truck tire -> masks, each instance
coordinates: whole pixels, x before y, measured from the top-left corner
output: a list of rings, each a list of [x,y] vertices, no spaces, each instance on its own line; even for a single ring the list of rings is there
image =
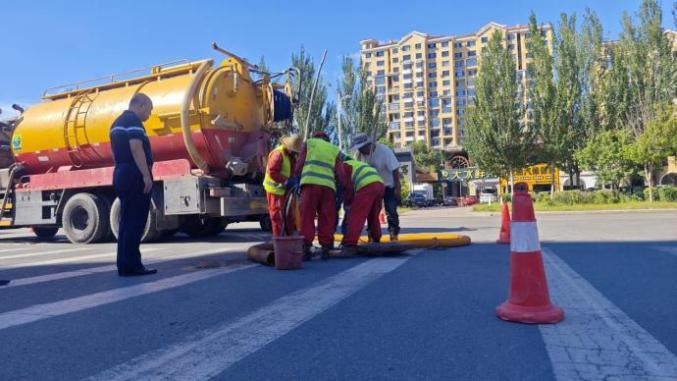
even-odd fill
[[[67,237],[72,243],[92,243],[102,241],[108,236],[110,228],[109,220],[110,206],[105,198],[89,193],[78,193],[71,197],[66,203],[62,217],[62,224]]]
[[[185,220],[181,227],[180,231],[192,238],[201,238],[219,235],[228,225],[227,221],[221,218],[201,218],[196,216]]]
[[[142,237],[142,242],[152,242],[162,238],[162,231],[157,228],[157,215],[152,204],[151,206]],[[117,197],[112,204],[110,215],[110,224],[112,232],[116,240],[117,240],[119,230],[120,214],[120,201]]]
[[[259,221],[261,230],[265,232],[272,232],[272,221],[270,220],[270,216],[266,214],[266,215],[261,216],[260,220]]]
[[[52,240],[55,236],[59,229],[58,227],[33,227],[32,230],[38,239],[39,240]]]

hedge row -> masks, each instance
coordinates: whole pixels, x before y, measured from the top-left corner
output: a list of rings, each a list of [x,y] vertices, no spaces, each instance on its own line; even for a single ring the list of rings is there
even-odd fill
[[[633,194],[617,192],[609,190],[583,191],[577,190],[572,190],[556,192],[551,199],[549,192],[530,193],[532,198],[535,202],[551,205],[567,205],[590,204],[611,204],[632,201],[639,201],[648,200],[648,188],[641,192],[637,192]],[[677,201],[677,186],[661,186],[654,188],[654,200],[659,201]],[[504,194],[502,197],[505,202],[510,202],[511,198],[510,194]]]

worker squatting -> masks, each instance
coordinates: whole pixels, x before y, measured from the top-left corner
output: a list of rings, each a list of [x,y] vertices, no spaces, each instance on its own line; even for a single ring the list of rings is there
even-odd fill
[[[272,222],[273,236],[292,235],[299,229],[304,239],[304,261],[312,258],[312,244],[317,234],[323,257],[327,257],[334,244],[334,236],[338,223],[338,211],[342,203],[346,215],[341,228],[344,234],[341,246],[344,254],[356,254],[358,238],[366,221],[368,229],[370,242],[379,242],[381,238],[379,215],[383,204],[385,204],[391,241],[396,240],[399,233],[399,222],[397,207],[401,200],[399,181],[399,164],[392,150],[383,144],[373,142],[371,138],[362,133],[353,136],[351,150],[357,151],[357,160],[341,152],[337,146],[331,143],[325,132],[316,132],[304,145],[297,134],[281,138],[281,144],[270,153],[263,186],[266,190],[270,217]],[[296,226],[296,220],[284,209],[290,194],[300,194],[300,226]],[[317,229],[314,223],[317,218]]]

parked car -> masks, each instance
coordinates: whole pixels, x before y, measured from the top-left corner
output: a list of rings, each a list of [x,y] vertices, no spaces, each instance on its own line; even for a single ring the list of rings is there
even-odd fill
[[[457,206],[458,204],[457,199],[456,197],[446,196],[448,197],[444,197],[443,204],[445,206]]]
[[[430,201],[423,192],[413,192],[410,197],[412,206],[417,207],[426,207],[430,206]]]

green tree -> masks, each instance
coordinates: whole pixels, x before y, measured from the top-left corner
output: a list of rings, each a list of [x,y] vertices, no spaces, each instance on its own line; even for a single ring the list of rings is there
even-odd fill
[[[553,57],[548,47],[546,39],[542,32],[543,28],[539,26],[533,11],[530,16],[529,27],[530,36],[527,41],[529,51],[534,59],[527,64],[528,89],[531,117],[529,123],[538,134],[538,159],[550,164],[552,178],[551,195],[554,194],[556,180],[554,175],[556,169],[566,158],[566,153],[570,140],[569,132],[567,126],[563,123],[565,118],[560,115],[565,106],[566,99],[559,99],[558,95],[559,85],[567,81],[562,81],[556,86],[554,79],[553,64]],[[564,29],[568,26],[565,14],[559,28]]]
[[[576,152],[576,156],[584,168],[593,171],[596,175],[601,183],[605,185],[610,185],[613,190],[617,190],[625,178],[634,172],[635,165],[632,160],[632,138],[629,132],[625,130],[606,130],[598,133],[589,140],[586,145]]]
[[[632,148],[632,153],[634,161],[640,163],[648,163],[653,167],[658,167],[665,161],[667,157],[677,154],[677,119],[672,111],[672,106],[668,104],[660,106],[655,120],[649,121],[643,132],[636,140]]]
[[[309,111],[311,93],[316,74],[316,70],[314,62],[311,56],[302,47],[298,53],[293,53],[291,58],[292,66],[300,69],[300,78],[294,78],[292,84],[293,88],[297,88],[299,80],[301,83],[300,98],[294,113],[294,129],[304,135],[303,131],[309,112],[310,111],[310,118],[309,129],[311,133],[317,131],[324,131],[331,135],[334,131],[336,106],[328,100],[328,92],[327,87],[323,82],[320,76],[312,106],[312,110]]]
[[[351,131],[362,132],[372,136],[376,142],[384,137],[386,132],[386,127],[385,116],[383,112],[383,102],[377,95],[367,77],[367,71],[360,67],[356,66],[354,61],[351,57],[345,56],[342,64],[343,76],[338,85],[338,101],[343,103],[341,109],[343,110],[341,123],[344,137],[348,137]]]
[[[613,62],[614,67],[624,73],[621,77],[627,93],[627,109],[621,110],[622,120],[636,141],[641,138],[650,122],[658,119],[657,114],[661,104],[669,103],[677,94],[677,67],[675,57],[671,51],[671,42],[665,34],[662,28],[662,9],[656,0],[644,0],[637,13],[638,25],[634,24],[632,18],[626,13],[623,19],[623,30],[619,44],[616,48],[619,60]],[[649,200],[653,202],[653,174],[655,163],[649,160],[639,163],[643,168],[646,181],[649,188]],[[674,139],[674,136],[664,136],[663,139]],[[637,160],[647,156],[638,155]]]
[[[430,170],[436,170],[441,164],[443,159],[443,155],[440,151],[432,149],[427,145],[425,141],[416,141],[411,146],[415,162],[417,167],[424,168]]]
[[[525,110],[523,99],[520,95],[513,56],[504,45],[501,33],[497,30],[491,37],[486,51],[482,56],[481,66],[476,82],[476,95],[474,99],[474,105],[468,108],[467,117],[467,133],[465,144],[472,159],[476,163],[485,171],[510,178],[512,187],[512,175],[515,170],[523,168],[529,164],[534,147],[535,135],[533,124],[524,124]]]

